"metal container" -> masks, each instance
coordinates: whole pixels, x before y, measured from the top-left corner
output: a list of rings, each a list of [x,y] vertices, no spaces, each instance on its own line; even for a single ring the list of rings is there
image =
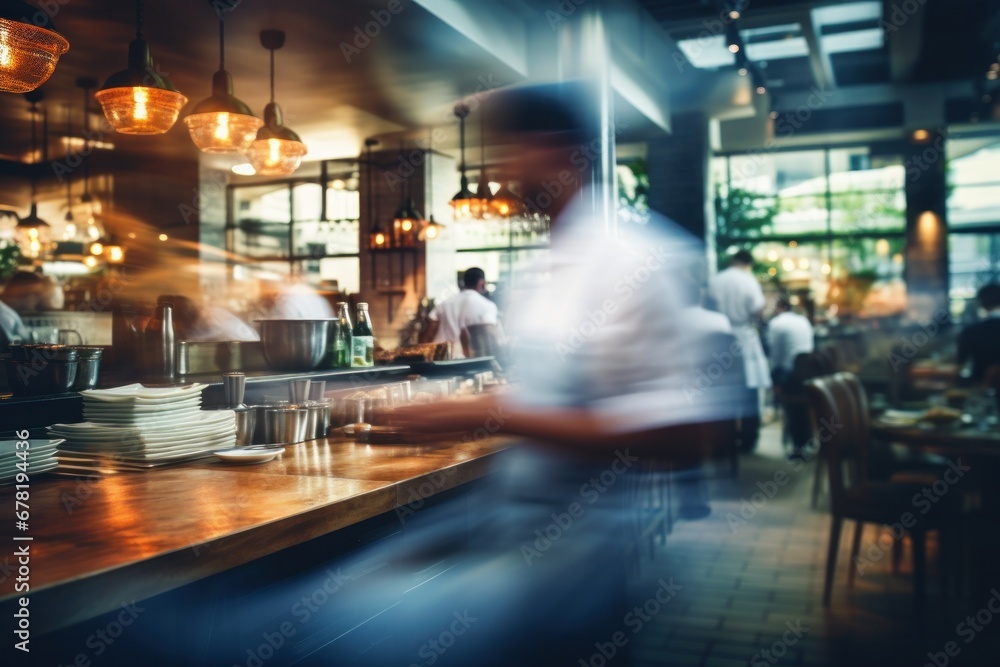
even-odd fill
[[[8,385],[13,394],[20,396],[43,395],[69,392],[75,381],[79,364],[77,357],[70,355],[62,355],[64,359],[54,359],[36,358],[31,361],[16,361],[6,358],[5,363]]]
[[[292,404],[303,404],[309,399],[309,395],[311,380],[307,379],[296,379],[289,381],[289,393]]]
[[[232,408],[236,416],[236,446],[241,447],[253,444],[256,424],[257,410],[251,407],[243,406],[236,408]]]
[[[78,352],[79,358],[79,364],[75,381],[72,386],[72,391],[80,391],[94,388],[98,383],[100,368],[104,351],[102,347],[79,346],[73,348]]]
[[[330,417],[331,405],[327,402],[309,402],[305,406],[308,411],[307,423],[306,430],[308,439],[317,438],[326,438],[330,423]]]
[[[271,368],[286,370],[311,370],[317,367],[327,353],[328,335],[334,319],[266,319],[258,320],[261,325],[261,341],[265,359]]]
[[[307,441],[307,429],[309,412],[306,408],[294,405],[286,407],[268,407],[264,409],[265,444],[289,444]]]

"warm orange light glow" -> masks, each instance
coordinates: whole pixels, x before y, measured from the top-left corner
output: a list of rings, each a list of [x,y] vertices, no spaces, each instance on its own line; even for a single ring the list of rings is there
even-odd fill
[[[124,250],[119,246],[108,246],[106,250],[108,261],[112,263],[122,263],[124,258]]]
[[[97,242],[98,243],[93,243],[90,247],[90,253],[93,255],[98,256],[104,253],[104,247],[101,243]]]
[[[406,232],[410,232],[413,228],[413,221],[407,218],[401,221],[401,227],[402,231]]]
[[[36,89],[48,80],[54,71],[59,59],[69,48],[69,42],[56,32],[25,22],[5,18],[0,20],[0,92],[25,93]]]
[[[878,239],[875,246],[876,252],[879,256],[888,256],[890,251],[890,245],[888,239]]]
[[[438,234],[438,229],[436,225],[429,225],[425,232],[426,239],[433,239],[437,238]]]
[[[936,246],[940,239],[942,231],[939,217],[932,211],[925,211],[918,216],[916,234],[921,246],[927,250],[933,250]]]
[[[914,131],[912,135],[913,140],[917,142],[922,142],[926,141],[930,138],[930,134],[927,130],[923,129],[919,129]]]
[[[259,139],[252,141],[246,153],[247,158],[257,174],[266,175],[291,175],[301,164],[302,158],[307,154],[307,146],[303,142],[273,138],[267,139]]]
[[[83,261],[84,265],[90,268],[94,268],[97,264],[97,258],[92,255],[86,257]]]
[[[385,242],[385,235],[382,233],[377,233],[375,237],[375,241],[376,245],[380,246],[384,244]]]
[[[165,234],[161,233],[158,237],[160,241],[166,241],[168,240],[168,236]]]
[[[202,151],[208,153],[244,153],[256,137],[257,132],[263,124],[263,120],[250,115],[225,112],[213,112],[189,115],[184,120],[193,142]]]
[[[187,102],[187,98],[180,93],[159,88],[136,86],[104,89],[97,92],[95,96],[101,105],[105,116],[114,129],[120,133],[141,135],[160,134],[167,132],[175,123],[181,109]]]

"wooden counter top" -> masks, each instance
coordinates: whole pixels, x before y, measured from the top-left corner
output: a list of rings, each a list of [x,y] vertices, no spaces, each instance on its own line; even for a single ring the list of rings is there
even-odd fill
[[[42,632],[75,623],[117,607],[124,601],[148,598],[409,504],[486,475],[495,470],[496,456],[508,443],[496,438],[475,442],[442,442],[433,446],[371,445],[331,439],[289,445],[282,457],[260,465],[232,465],[209,459],[176,467],[107,476],[100,479],[41,477],[31,480],[29,531],[14,531],[14,487],[0,488],[0,504],[11,512],[0,524],[0,538],[8,545],[30,544],[30,593],[33,607],[59,608],[59,618],[36,618],[33,627]],[[13,575],[1,577],[0,603],[16,598]],[[4,573],[17,569],[12,546],[0,560]],[[13,542],[14,535],[31,535],[32,542]]]

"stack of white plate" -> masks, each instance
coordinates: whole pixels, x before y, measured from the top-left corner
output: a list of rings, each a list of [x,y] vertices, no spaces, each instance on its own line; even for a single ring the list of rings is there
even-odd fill
[[[105,390],[90,390],[81,392],[85,422],[73,424],[55,424],[48,428],[51,436],[66,439],[57,452],[60,472],[79,472],[83,470],[130,470],[151,468],[210,456],[213,451],[236,446],[235,413],[230,410],[200,411],[201,395],[205,385],[199,384],[173,388],[149,388],[136,384]]]
[[[33,439],[28,441],[8,440],[0,441],[0,484],[15,482],[19,473],[25,473],[30,481],[36,475],[53,470],[58,465],[55,457],[57,446],[63,442],[62,440]],[[28,444],[18,447],[19,442]]]

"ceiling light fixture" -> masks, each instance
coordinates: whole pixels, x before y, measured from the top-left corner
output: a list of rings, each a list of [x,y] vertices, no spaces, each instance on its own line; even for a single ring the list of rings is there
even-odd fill
[[[725,29],[727,45],[729,51],[734,54],[739,53],[742,49],[742,42],[737,25],[734,22],[727,25]]]
[[[753,68],[751,71],[751,75],[752,81],[755,91],[758,95],[764,95],[767,91],[766,81],[759,69]]]
[[[465,120],[469,114],[469,107],[460,103],[454,107],[454,115],[459,118],[460,124],[460,189],[452,198],[449,203],[453,210],[453,217],[457,219],[470,217],[473,213],[473,208],[478,205],[477,198],[469,189],[469,183],[466,173],[465,146]]]
[[[400,207],[396,212],[393,219],[393,225],[394,237],[398,245],[412,245],[413,233],[418,230],[423,221],[423,215],[416,210],[415,203],[412,197],[411,182],[412,174],[405,179],[406,187]],[[400,147],[400,158],[401,164],[405,164],[403,146],[401,142]]]
[[[142,0],[136,0],[136,38],[129,44],[128,67],[110,76],[95,96],[100,104],[107,120],[116,131],[125,134],[148,135],[166,133],[175,123],[181,109],[187,102],[187,98],[176,90],[168,78],[158,72],[153,62],[148,43],[144,40],[142,32]]]
[[[369,247],[373,250],[387,249],[390,244],[389,237],[382,228],[374,211],[373,184],[375,167],[372,154],[372,147],[378,144],[377,140],[370,138],[365,139],[367,171],[366,185],[367,193],[367,217],[371,224],[369,236]]]
[[[56,32],[49,14],[19,0],[1,0],[0,5],[0,92],[25,93],[36,89],[47,81],[54,71],[60,58],[69,48],[69,43],[63,36]],[[27,22],[29,16],[33,22]]]
[[[30,110],[32,119],[31,148],[31,191],[30,210],[28,216],[19,219],[15,228],[15,238],[22,255],[31,259],[43,258],[49,251],[51,244],[51,228],[49,223],[39,217],[37,213],[37,199],[36,201],[38,152],[37,141],[37,118],[38,110],[37,103],[44,99],[43,93],[37,89],[24,95],[31,105]]]
[[[429,213],[427,218],[424,222],[423,228],[419,232],[418,238],[423,241],[438,239],[445,226],[435,221],[434,215],[433,160],[434,159],[433,144],[433,133],[429,128],[428,133],[428,147],[425,155],[425,159],[427,166],[427,186],[425,190],[427,194],[426,199],[427,209]]]
[[[209,2],[217,12],[219,28],[219,69],[212,77],[212,95],[197,104],[192,112],[184,120],[194,144],[203,152],[217,154],[244,153],[255,138],[264,121],[254,116],[247,105],[233,95],[233,82],[231,74],[225,69],[224,13],[217,5],[218,0]]]
[[[260,34],[261,45],[270,51],[270,101],[264,110],[264,124],[258,131],[246,154],[257,174],[273,176],[291,175],[300,165],[307,152],[307,148],[298,135],[283,124],[283,114],[281,108],[274,100],[274,83],[275,79],[274,52],[285,45],[285,32],[278,30],[263,30]]]

